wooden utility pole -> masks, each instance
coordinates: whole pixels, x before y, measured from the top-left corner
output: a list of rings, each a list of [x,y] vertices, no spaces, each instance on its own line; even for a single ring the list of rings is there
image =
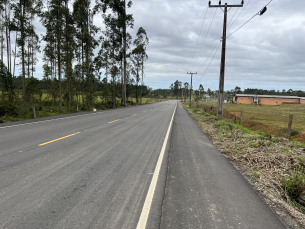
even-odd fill
[[[190,73],[192,72],[188,73],[187,71],[187,74],[191,74],[191,81],[190,94],[190,102],[189,107],[191,107],[192,93],[192,78],[193,74],[197,74],[197,72],[195,73]]]
[[[211,1],[209,1],[209,7],[219,7],[223,10],[224,14],[223,34],[222,39],[222,48],[221,61],[220,76],[219,87],[218,104],[217,115],[217,119],[222,119],[223,115],[223,99],[224,83],[225,63],[226,43],[227,16],[228,8],[237,7],[243,7],[243,5],[244,1],[242,0],[241,5],[228,5],[226,2],[225,5],[221,5],[221,1],[219,1],[219,5],[211,5]],[[223,6],[224,10],[222,8]]]

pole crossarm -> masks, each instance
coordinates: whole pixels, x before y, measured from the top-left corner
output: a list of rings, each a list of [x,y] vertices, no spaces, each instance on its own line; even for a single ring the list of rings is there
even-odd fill
[[[226,5],[209,5],[209,7],[225,7]],[[243,5],[227,5],[228,8],[229,7],[243,7]]]

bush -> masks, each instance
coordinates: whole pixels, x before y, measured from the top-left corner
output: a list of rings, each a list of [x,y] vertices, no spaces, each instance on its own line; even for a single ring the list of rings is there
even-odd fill
[[[5,115],[6,111],[5,112],[5,107],[1,105],[0,106],[0,117]]]
[[[304,213],[305,213],[305,175],[303,167],[300,169],[295,169],[291,174],[291,175],[283,179],[283,187],[287,196],[292,203],[293,204],[297,207]]]

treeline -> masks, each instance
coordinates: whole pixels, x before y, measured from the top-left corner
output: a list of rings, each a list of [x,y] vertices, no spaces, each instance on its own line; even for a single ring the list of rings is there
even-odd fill
[[[297,90],[299,91],[294,91],[291,89],[287,90],[283,89],[282,91],[278,90],[268,90],[252,88],[248,88],[243,90],[238,86],[234,87],[236,88],[230,90],[224,91],[224,96],[226,100],[230,100],[237,94],[242,94],[265,95],[273,95],[294,96],[305,97],[305,91]],[[165,98],[169,96],[179,98],[183,97],[187,98],[191,97],[190,96],[191,85],[187,82],[183,83],[177,80],[173,83],[172,83],[169,89],[161,89],[157,92]],[[205,97],[203,96],[208,96],[212,98],[217,98],[218,94],[218,90],[212,91],[209,87],[206,91],[201,83],[199,86],[193,86],[192,91],[192,95],[194,95],[195,99],[201,99]]]
[[[24,106],[46,100],[62,112],[64,106],[68,113],[76,103],[89,108],[94,107],[94,100],[97,94],[114,107],[119,104],[126,106],[129,96],[134,96],[137,103],[142,103],[142,96],[147,94],[149,90],[143,83],[144,73],[144,64],[148,57],[146,52],[149,41],[145,28],[139,27],[135,39],[127,32],[127,28],[133,28],[134,22],[133,15],[126,12],[128,8],[132,7],[132,1],[120,0],[97,0],[95,5],[91,5],[91,0],[28,0],[16,1],[0,0],[0,39],[1,51],[0,72],[1,104]],[[43,79],[39,80],[35,75],[35,67],[38,61],[37,56],[38,52],[43,54]],[[38,19],[45,28],[46,33],[39,36],[33,22]],[[102,17],[103,23],[93,24],[94,20],[98,15]],[[48,95],[42,96],[42,91]],[[45,43],[43,48],[41,42]],[[16,73],[19,68],[21,72]]]
[[[240,87],[236,86],[234,90],[230,90],[237,94],[248,94],[265,95],[279,95],[290,96],[294,96],[305,97],[305,91],[300,91],[302,90],[295,91],[291,89],[287,90],[287,92],[284,88],[282,91],[278,90],[268,90],[252,88],[248,88],[242,91]]]

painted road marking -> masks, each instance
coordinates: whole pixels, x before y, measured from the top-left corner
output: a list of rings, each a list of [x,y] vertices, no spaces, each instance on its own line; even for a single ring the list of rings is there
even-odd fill
[[[65,136],[51,141],[37,145],[40,146],[41,146],[49,144],[53,142],[54,142],[67,138],[75,135],[80,133],[81,132],[77,132],[77,133]]]
[[[143,112],[147,112],[145,111],[147,110],[143,111]]]
[[[164,141],[158,160],[150,186],[145,201],[137,227],[137,229],[145,229],[151,206],[158,178],[164,156],[165,151],[169,136],[173,121],[177,106],[177,104],[176,104],[167,132]]]
[[[119,121],[119,119],[115,120],[107,123],[113,123]]]
[[[138,115],[136,114],[132,114],[134,115],[130,115],[133,116]]]

